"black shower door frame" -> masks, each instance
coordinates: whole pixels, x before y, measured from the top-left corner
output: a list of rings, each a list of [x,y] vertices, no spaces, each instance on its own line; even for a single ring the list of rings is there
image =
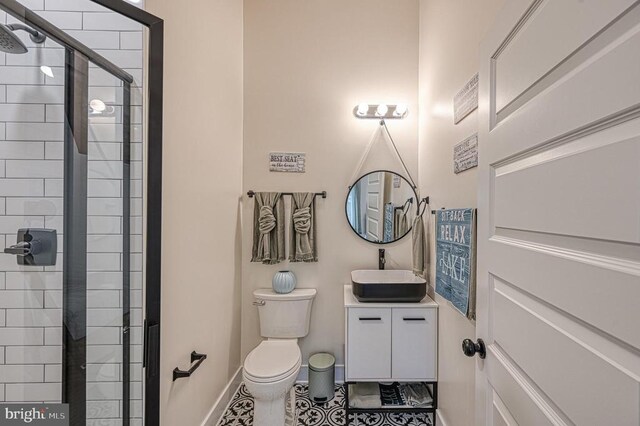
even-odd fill
[[[92,62],[123,81],[123,217],[128,218],[130,210],[129,190],[130,162],[130,91],[133,78],[120,68],[53,25],[15,0],[0,0],[3,9],[16,18],[41,31],[65,47],[65,111],[66,115],[64,169],[64,207],[65,215],[63,286],[64,313],[63,328],[63,402],[70,402],[70,422],[71,426],[84,425],[86,418],[85,371],[86,339],[73,339],[67,327],[68,323],[81,328],[86,326],[86,297],[77,297],[80,292],[86,292],[86,245],[88,110],[86,103],[88,87],[88,63]],[[144,376],[144,426],[159,426],[160,375],[161,261],[163,95],[163,20],[122,0],[89,0],[148,28],[147,98],[146,219],[145,272],[145,300],[143,371]],[[129,297],[123,298],[123,426],[129,425],[129,320]],[[129,294],[129,220],[123,220],[123,294]]]

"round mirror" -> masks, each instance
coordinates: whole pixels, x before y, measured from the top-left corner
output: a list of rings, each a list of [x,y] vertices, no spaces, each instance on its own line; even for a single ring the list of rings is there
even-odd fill
[[[416,214],[417,204],[417,196],[413,187],[405,178],[398,174],[388,171],[374,171],[363,176],[351,187],[346,200],[346,215],[349,223],[354,232],[362,238],[370,242],[381,244],[391,243],[400,239],[409,233]]]

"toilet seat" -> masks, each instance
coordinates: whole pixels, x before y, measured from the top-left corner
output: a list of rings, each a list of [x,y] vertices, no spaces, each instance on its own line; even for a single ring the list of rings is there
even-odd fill
[[[259,383],[277,382],[293,374],[300,368],[301,362],[301,353],[296,340],[267,340],[262,342],[247,355],[244,365],[244,374],[246,379]]]

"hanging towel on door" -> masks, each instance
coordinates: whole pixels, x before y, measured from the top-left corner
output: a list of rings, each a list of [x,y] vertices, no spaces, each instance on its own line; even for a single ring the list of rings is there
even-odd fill
[[[275,192],[258,192],[255,194],[254,215],[254,230],[252,256],[251,262],[261,262],[265,264],[275,264],[285,260],[284,205],[281,193]]]
[[[315,214],[315,193],[292,193],[290,230],[289,237],[289,260],[292,262],[318,262],[316,243]]]

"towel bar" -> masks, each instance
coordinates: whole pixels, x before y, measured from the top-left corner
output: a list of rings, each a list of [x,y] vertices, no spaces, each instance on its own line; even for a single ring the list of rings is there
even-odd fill
[[[321,192],[315,193],[315,196],[320,196],[324,199],[328,198],[327,197],[327,191],[323,191]],[[247,193],[247,194],[249,198],[253,198],[255,195],[255,191],[251,190],[250,189]],[[281,195],[293,195],[293,193],[291,192],[282,192]]]
[[[193,351],[191,354],[191,360],[192,366],[188,371],[182,370],[177,367],[173,369],[173,382],[180,378],[190,377],[193,372],[195,372],[206,358],[207,358],[207,354],[200,354]]]

